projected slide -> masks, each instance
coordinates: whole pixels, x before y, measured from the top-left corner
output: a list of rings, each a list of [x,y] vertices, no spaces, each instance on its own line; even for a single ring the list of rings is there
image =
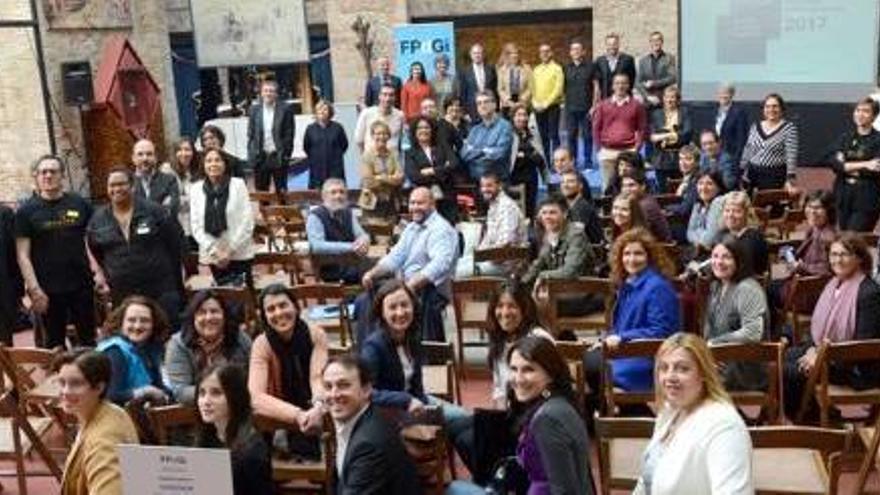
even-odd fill
[[[682,52],[681,56],[682,78],[686,94],[695,99],[711,99],[717,84],[722,81],[732,81],[742,90],[739,95],[756,100],[770,91],[779,91],[794,100],[826,100],[849,101],[870,91],[877,77],[878,21],[878,0],[682,0]]]

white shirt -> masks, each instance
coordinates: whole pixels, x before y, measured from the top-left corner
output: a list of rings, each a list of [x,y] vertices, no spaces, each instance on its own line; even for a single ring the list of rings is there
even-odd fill
[[[354,416],[343,422],[334,421],[336,433],[336,467],[338,476],[341,476],[348,445],[355,425],[360,417],[365,413],[370,404],[368,401]]]
[[[255,213],[249,197],[247,186],[242,178],[232,177],[229,183],[229,196],[226,208],[227,229],[221,233],[219,237],[215,237],[205,231],[204,223],[206,198],[203,187],[204,179],[195,183],[190,187],[190,218],[192,234],[199,247],[199,259],[201,264],[210,264],[218,248],[223,244],[231,250],[231,260],[243,260],[254,259],[255,249],[252,238],[255,222]]]
[[[276,151],[276,147],[273,136],[273,130],[275,105],[270,106],[265,104],[262,105],[263,135],[263,150],[267,153],[271,153]]]
[[[719,110],[716,116],[715,127],[716,134],[721,135],[721,130],[722,128],[730,107],[729,106],[725,107],[720,107],[719,105]]]
[[[372,124],[378,120],[382,120],[390,127],[391,135],[388,144],[388,148],[395,152],[399,149],[399,141],[404,122],[404,117],[402,111],[393,107],[388,115],[383,114],[378,106],[373,106],[365,109],[359,114],[355,131],[355,141],[358,145],[362,145],[365,151],[373,148],[373,140],[370,131]]]
[[[473,64],[473,69],[475,78],[477,85],[478,91],[483,91],[485,88],[485,69],[483,64]]]
[[[616,68],[617,63],[619,58],[619,56],[615,56],[609,55],[606,54],[606,59],[611,72],[613,73]]]
[[[396,350],[401,363],[405,380],[407,387],[410,382],[414,372],[413,365],[412,361],[408,355],[404,346],[397,346]]]

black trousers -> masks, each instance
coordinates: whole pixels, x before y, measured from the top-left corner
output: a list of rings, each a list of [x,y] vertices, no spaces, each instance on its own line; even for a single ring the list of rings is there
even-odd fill
[[[552,157],[553,151],[560,145],[559,132],[560,108],[558,104],[547,107],[543,112],[536,112],[535,116],[544,151],[545,158],[548,163],[552,163]]]
[[[278,192],[287,191],[287,183],[288,167],[284,159],[280,159],[276,151],[265,156],[255,164],[254,170],[255,176],[255,188],[259,191],[269,191],[270,183],[274,183],[275,191]]]
[[[95,317],[94,294],[92,287],[87,286],[75,291],[48,294],[49,302],[48,308],[43,320],[46,332],[45,339],[40,345],[45,348],[50,349],[60,346],[65,348],[67,322],[72,322],[76,329],[78,341],[74,346],[94,346],[96,333],[95,329],[96,325]]]

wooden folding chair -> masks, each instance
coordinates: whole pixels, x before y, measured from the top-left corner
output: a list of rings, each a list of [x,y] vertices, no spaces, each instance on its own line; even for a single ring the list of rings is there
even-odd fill
[[[346,347],[351,335],[351,316],[348,310],[345,287],[341,284],[321,283],[298,284],[291,289],[302,312],[315,305],[324,305],[333,309],[333,314],[323,319],[311,321],[320,326],[328,333],[339,333],[339,344]]]
[[[321,190],[303,189],[301,190],[285,191],[280,194],[285,205],[298,205],[301,207],[320,204],[322,201]]]
[[[260,210],[263,222],[269,230],[269,251],[293,251],[294,247],[294,242],[306,240],[305,223],[305,218],[302,211],[299,206],[276,205],[262,206]],[[279,246],[277,242],[280,238],[282,244]]]
[[[282,252],[274,251],[272,252],[259,252],[255,254],[252,264],[252,271],[254,275],[254,287],[256,291],[260,291],[271,283],[279,282],[289,286],[298,283],[302,277],[300,265],[302,265],[302,256],[292,252]]]
[[[794,344],[800,344],[804,337],[805,331],[809,331],[809,326],[815,306],[822,292],[830,279],[830,276],[816,275],[807,276],[796,274],[792,276],[787,296],[783,302],[783,310],[787,321],[791,324],[793,331]]]
[[[424,388],[426,393],[452,403],[461,404],[461,386],[455,360],[455,354],[452,342],[444,342],[422,341],[421,345],[424,358],[422,369]]]
[[[562,330],[585,331],[589,332],[594,336],[611,328],[613,303],[616,291],[610,279],[594,277],[581,277],[574,279],[548,279],[544,281],[548,294],[548,325],[555,336]],[[601,296],[604,305],[603,309],[584,316],[559,316],[559,302],[566,296],[582,296],[584,295]]]
[[[180,404],[152,407],[146,407],[146,414],[156,438],[158,445],[171,445],[172,437],[176,432],[186,431],[190,436],[194,436],[195,430],[199,423],[199,412],[195,406],[187,406]]]
[[[498,277],[473,277],[475,278],[453,279],[452,284],[453,306],[456,325],[456,352],[462,376],[466,373],[464,354],[464,347],[483,347],[489,344],[484,338],[478,341],[464,340],[464,329],[475,329],[479,331],[481,336],[489,330],[489,300],[492,295],[499,292],[504,280]]]
[[[846,369],[858,364],[865,365],[876,364],[880,355],[880,339],[873,339],[847,342],[823,344],[820,348],[823,352],[817,355],[816,365],[811,373],[811,378],[814,373],[819,376],[815,383],[815,397],[820,409],[820,423],[822,427],[827,427],[830,422],[830,411],[832,407],[843,405],[867,405],[875,408],[880,407],[880,387],[875,387],[863,390],[857,390],[849,386],[830,383],[830,368],[835,365]],[[802,408],[808,407],[809,403],[802,402]],[[804,411],[800,411],[799,418],[803,417]]]
[[[755,490],[759,494],[838,494],[837,488],[843,462],[843,454],[849,448],[851,432],[847,431],[795,426],[767,426],[749,428],[753,450],[752,464]]]
[[[58,356],[58,351],[32,347],[6,347],[5,351],[10,361],[14,366],[17,373],[17,380],[12,384],[18,392],[22,402],[28,414],[50,417],[65,434],[72,433],[72,428],[75,424],[74,418],[64,413],[58,405],[60,391],[54,380],[55,376],[51,371],[52,362]]]
[[[293,481],[300,480],[321,487],[321,491],[328,495],[333,495],[332,474],[335,469],[336,450],[335,427],[329,415],[325,415],[321,437],[321,459],[317,461],[298,462],[287,458],[285,454],[273,451],[272,456],[272,466],[273,480],[277,486]],[[256,429],[265,434],[273,435],[277,430],[296,431],[298,427],[275,419],[260,415],[255,415],[254,422]]]
[[[871,470],[875,468],[880,469],[880,463],[877,463],[878,448],[880,448],[880,414],[878,414],[872,426],[864,426],[856,428],[856,433],[862,442],[865,449],[865,455],[860,466],[854,494],[860,494],[864,493],[866,482]]]
[[[636,486],[641,474],[641,459],[653,433],[656,421],[652,418],[631,418],[597,417],[595,425],[596,435],[598,446],[601,493],[605,495],[609,495],[612,489],[625,490],[631,491]]]
[[[766,391],[757,390],[751,391],[727,391],[736,406],[757,406],[762,409],[758,419],[774,424],[783,424],[784,417],[782,405],[782,375],[784,344],[776,342],[762,342],[758,343],[742,343],[716,344],[709,347],[717,363],[760,363],[766,365],[768,387]]]
[[[59,483],[62,478],[62,470],[43,441],[43,437],[52,426],[53,421],[52,417],[33,415],[29,414],[23,395],[24,391],[20,381],[21,372],[9,356],[6,346],[0,345],[0,375],[3,386],[0,392],[0,460],[15,461],[19,494],[27,495],[27,476],[37,474],[26,472],[24,465],[24,456],[29,456],[34,449]]]
[[[372,244],[377,244],[390,245],[394,243],[394,229],[395,225],[391,223],[365,222],[362,222],[362,226],[366,232],[370,235]]]
[[[210,288],[214,292],[228,304],[240,312],[241,323],[246,327],[246,333],[252,337],[255,336],[259,327],[256,306],[255,296],[251,288],[245,287],[216,286]]]
[[[509,268],[509,273],[516,275],[521,274],[525,269],[528,263],[530,254],[528,246],[505,246],[503,247],[484,249],[476,249],[473,253],[473,259],[475,267],[475,274],[478,270],[478,263],[485,262],[491,262]]]
[[[612,361],[616,359],[631,358],[646,358],[653,359],[662,343],[663,339],[637,339],[621,343],[613,349],[604,342],[602,347],[603,367],[603,375],[605,406],[604,416],[616,416],[618,406],[625,405],[648,405],[654,402],[655,398],[653,389],[646,391],[626,391],[615,386],[613,380]]]
[[[567,341],[556,341],[556,349],[566,361],[573,378],[575,387],[575,393],[577,397],[578,403],[582,403],[586,392],[585,387],[586,380],[583,365],[583,356],[587,351],[589,344],[585,341],[579,341],[575,342]]]

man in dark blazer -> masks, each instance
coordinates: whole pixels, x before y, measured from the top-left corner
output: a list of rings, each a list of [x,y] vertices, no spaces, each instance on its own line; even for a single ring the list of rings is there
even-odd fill
[[[596,79],[599,89],[600,96],[603,100],[609,98],[612,93],[612,83],[613,79],[616,74],[626,74],[631,82],[636,80],[636,67],[634,58],[630,55],[620,52],[619,48],[620,44],[619,35],[615,33],[611,33],[606,36],[605,41],[606,53],[598,57],[595,62],[597,75]]]
[[[401,79],[391,73],[391,66],[390,59],[386,56],[382,56],[377,59],[377,74],[369,79],[366,84],[364,100],[364,108],[378,105],[379,97],[382,86],[387,85],[393,86],[395,90],[395,97],[394,106],[399,109],[400,107],[400,96],[402,85]]]
[[[749,134],[750,123],[746,109],[741,105],[734,102],[735,89],[733,85],[724,83],[719,87],[717,95],[718,104],[715,109],[714,129],[721,140],[722,148],[738,165]]]
[[[646,107],[651,108],[661,106],[663,92],[667,86],[677,83],[677,71],[675,57],[662,49],[664,40],[662,33],[655,31],[649,36],[650,52],[639,60],[636,83],[635,87],[645,103]]]
[[[135,170],[135,195],[140,198],[147,199],[163,207],[172,219],[177,219],[180,205],[180,192],[177,179],[171,175],[158,171],[155,145],[145,138],[135,143],[132,152],[132,160]]]
[[[260,94],[262,103],[252,106],[249,111],[248,130],[248,159],[255,174],[255,189],[262,191],[269,191],[270,181],[274,183],[276,193],[286,191],[289,162],[292,153],[295,133],[295,122],[293,109],[291,105],[278,101],[278,85],[274,79],[266,79],[261,83]]]
[[[420,495],[422,491],[415,465],[407,453],[398,434],[383,418],[379,411],[371,403],[372,386],[370,377],[366,367],[355,355],[348,354],[331,357],[322,373],[324,391],[323,400],[336,427],[336,454],[334,474],[334,494],[342,495]]]
[[[484,48],[482,44],[477,43],[470,48],[470,55],[471,63],[462,69],[457,76],[457,88],[459,96],[471,120],[472,124],[479,120],[476,103],[477,93],[484,90],[491,90],[497,102],[497,87],[498,81],[495,67],[484,62]]]

